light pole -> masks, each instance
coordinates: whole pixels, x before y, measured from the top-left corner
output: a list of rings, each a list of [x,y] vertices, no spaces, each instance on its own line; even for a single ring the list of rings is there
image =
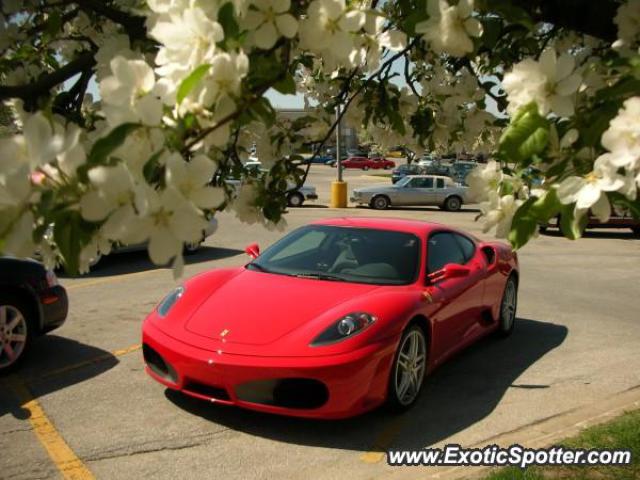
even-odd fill
[[[336,181],[332,182],[331,189],[331,199],[330,204],[331,208],[347,208],[347,183],[343,181],[342,159],[340,153],[341,128],[340,113],[340,107],[339,103],[336,107],[336,119],[337,123],[336,128],[336,155],[337,177]]]

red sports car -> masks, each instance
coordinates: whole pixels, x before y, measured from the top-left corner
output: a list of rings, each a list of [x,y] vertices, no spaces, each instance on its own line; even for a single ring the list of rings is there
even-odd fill
[[[506,244],[481,241],[459,230],[434,223],[396,219],[342,218],[320,220],[290,233],[260,254],[257,244],[246,248],[253,261],[242,267],[211,270],[194,277],[168,295],[146,319],[143,326],[143,351],[148,373],[161,384],[201,399],[263,411],[303,417],[340,418],[359,414],[385,403],[400,412],[414,404],[421,390],[424,376],[453,354],[491,332],[507,336],[514,327],[519,274],[517,256]]]
[[[366,170],[373,169],[391,169],[396,167],[394,162],[381,157],[372,158],[362,157],[350,157],[340,163],[345,168],[350,168]]]

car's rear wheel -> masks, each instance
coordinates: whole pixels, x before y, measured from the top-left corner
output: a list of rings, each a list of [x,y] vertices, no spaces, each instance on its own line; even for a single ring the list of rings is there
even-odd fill
[[[462,203],[461,199],[459,197],[455,196],[451,196],[445,200],[444,206],[447,211],[458,211],[461,209]]]
[[[390,202],[389,198],[383,195],[379,195],[379,196],[374,197],[371,203],[372,208],[380,210],[383,210],[388,208],[390,204]]]
[[[301,193],[295,192],[289,195],[287,200],[288,204],[288,206],[293,207],[301,207],[304,202],[304,198]]]
[[[410,408],[416,401],[421,391],[427,364],[427,346],[426,337],[422,328],[415,324],[408,327],[403,334],[394,358],[389,381],[387,404],[393,411],[404,411]]]
[[[28,352],[34,332],[33,323],[31,317],[31,313],[32,309],[25,303],[8,295],[0,295],[0,374],[8,373],[18,367]]]
[[[512,274],[507,280],[500,307],[499,318],[498,335],[502,337],[506,337],[510,335],[514,328],[516,318],[517,300],[517,282],[514,276]]]

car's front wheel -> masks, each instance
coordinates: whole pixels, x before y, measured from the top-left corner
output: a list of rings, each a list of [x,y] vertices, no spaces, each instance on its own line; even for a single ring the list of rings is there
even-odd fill
[[[31,310],[28,305],[12,296],[4,294],[0,294],[0,374],[8,373],[16,368],[20,363],[28,352],[33,336],[33,329],[30,315]]]
[[[422,328],[415,324],[408,327],[403,334],[394,358],[389,382],[387,404],[394,411],[405,411],[415,403],[420,393],[425,375],[427,362],[427,346],[426,337]]]
[[[498,335],[502,337],[508,337],[513,331],[516,319],[517,299],[517,282],[514,276],[512,274],[507,280],[500,307],[499,318]]]
[[[382,210],[386,209],[389,207],[390,203],[389,198],[383,195],[379,195],[374,198],[371,202],[371,207],[375,209]]]

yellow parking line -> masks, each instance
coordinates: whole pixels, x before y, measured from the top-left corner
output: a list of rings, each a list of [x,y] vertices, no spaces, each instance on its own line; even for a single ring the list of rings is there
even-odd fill
[[[122,356],[139,350],[143,346],[140,344],[136,344],[124,349],[116,350],[112,352],[103,354],[87,360],[46,372],[44,374],[27,379],[26,382],[35,381],[39,381],[87,366],[108,360],[115,356],[116,357]]]
[[[71,284],[65,287],[66,290],[74,290],[102,284],[111,283],[115,283],[134,277],[142,276],[155,273],[167,271],[171,269],[165,268],[159,268],[155,269],[138,272],[135,272],[126,274],[116,275],[109,277],[102,278],[76,283]]]
[[[365,463],[378,463],[384,459],[386,452],[395,438],[397,437],[405,423],[405,417],[398,417],[391,420],[377,437],[370,451],[364,453],[360,456],[360,460]]]
[[[60,472],[63,478],[73,480],[86,480],[95,478],[82,461],[76,455],[56,429],[43,410],[38,401],[34,399],[26,385],[14,380],[11,384],[12,389],[19,399],[21,406],[29,412],[29,421],[38,439],[45,449],[53,462]]]

